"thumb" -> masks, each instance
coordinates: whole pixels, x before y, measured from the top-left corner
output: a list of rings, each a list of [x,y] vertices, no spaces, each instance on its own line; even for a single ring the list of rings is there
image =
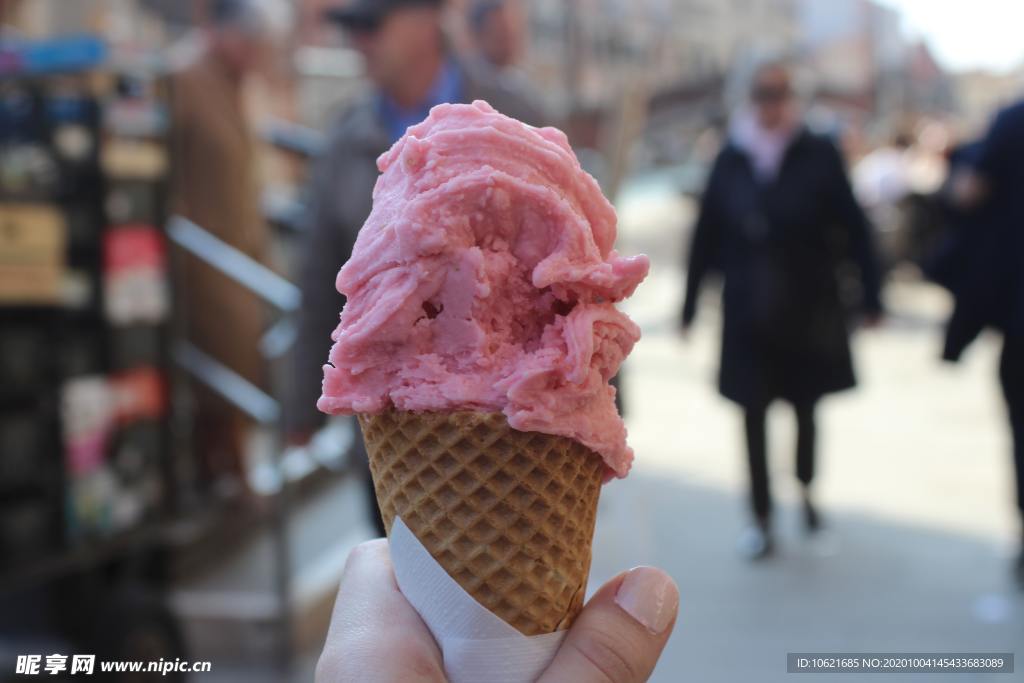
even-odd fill
[[[638,567],[609,581],[590,600],[573,625],[550,666],[539,679],[538,683],[569,681],[580,683],[642,683],[649,678],[674,626],[679,603],[678,589],[672,579],[662,570],[649,567]]]

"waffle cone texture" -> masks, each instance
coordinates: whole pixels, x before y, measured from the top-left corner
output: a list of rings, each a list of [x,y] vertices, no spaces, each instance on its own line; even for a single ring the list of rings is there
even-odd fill
[[[582,607],[589,569],[597,505],[604,471],[604,461],[590,449],[569,438],[512,429],[503,414],[475,412],[423,413],[394,411],[358,416],[367,447],[378,502],[389,534],[397,514],[448,574],[481,604],[527,636],[567,629]]]

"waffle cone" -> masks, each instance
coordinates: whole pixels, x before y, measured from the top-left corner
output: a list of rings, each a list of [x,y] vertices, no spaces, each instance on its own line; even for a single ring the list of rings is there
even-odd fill
[[[582,607],[591,558],[591,546],[604,467],[599,455],[570,438],[512,430],[503,414],[474,412],[426,413],[393,411],[359,417],[369,456],[378,501],[388,533],[397,514],[449,575],[481,604],[526,635],[537,635],[567,628]]]

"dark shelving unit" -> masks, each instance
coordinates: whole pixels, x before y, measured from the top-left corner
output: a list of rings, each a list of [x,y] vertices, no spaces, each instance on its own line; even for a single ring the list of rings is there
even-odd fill
[[[172,546],[173,454],[170,401],[170,270],[163,227],[167,217],[168,172],[133,174],[120,145],[140,144],[168,159],[165,130],[124,133],[110,123],[113,106],[167,111],[159,75],[114,72],[105,64],[102,43],[75,38],[83,64],[57,60],[43,70],[13,68],[9,59],[0,73],[0,632],[25,640],[36,626],[41,638],[64,638],[70,650],[126,659],[140,648],[160,643],[158,657],[184,657],[183,639],[164,598],[169,550]],[[2,42],[0,52],[18,55]],[[55,55],[64,48],[54,41]]]

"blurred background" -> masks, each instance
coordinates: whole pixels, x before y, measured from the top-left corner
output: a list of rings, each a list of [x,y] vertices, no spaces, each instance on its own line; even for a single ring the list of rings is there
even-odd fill
[[[682,617],[653,680],[769,681],[785,678],[786,652],[801,651],[1010,651],[1024,642],[1020,514],[1011,426],[1017,413],[1016,328],[990,309],[1013,309],[1001,292],[1011,273],[1024,270],[1020,243],[1003,237],[964,247],[963,233],[983,224],[1019,225],[1019,170],[998,151],[1021,150],[1019,116],[990,131],[995,112],[1024,96],[1023,7],[998,0],[0,0],[0,680],[14,679],[17,654],[96,652],[99,659],[210,660],[212,672],[179,676],[178,681],[310,681],[348,550],[378,533],[360,435],[345,419],[324,422],[312,408],[341,298],[332,288],[370,206],[376,159],[431,104],[485,98],[501,111],[540,126],[557,124],[620,212],[618,251],[650,254],[652,275],[625,307],[645,334],[619,376],[620,399],[637,461],[630,478],[609,484],[602,493],[592,586],[637,563],[664,566],[681,585]],[[680,323],[695,227],[711,169],[723,145],[736,147],[736,121],[772,100],[789,100],[814,137],[840,149],[856,203],[867,217],[864,258],[884,283],[880,308],[852,339],[858,389],[830,398],[818,410],[814,520],[808,520],[809,488],[790,475],[799,435],[784,405],[767,408],[766,466],[776,495],[772,524],[749,503],[750,404],[745,444],[743,413],[714,391],[723,315],[718,287],[692,297],[702,312],[683,332]],[[957,366],[942,363],[947,322],[955,309],[971,314],[977,339]],[[963,283],[998,270],[1004,277],[988,289]],[[786,60],[779,83],[758,65]],[[846,282],[839,260],[823,282]]]

